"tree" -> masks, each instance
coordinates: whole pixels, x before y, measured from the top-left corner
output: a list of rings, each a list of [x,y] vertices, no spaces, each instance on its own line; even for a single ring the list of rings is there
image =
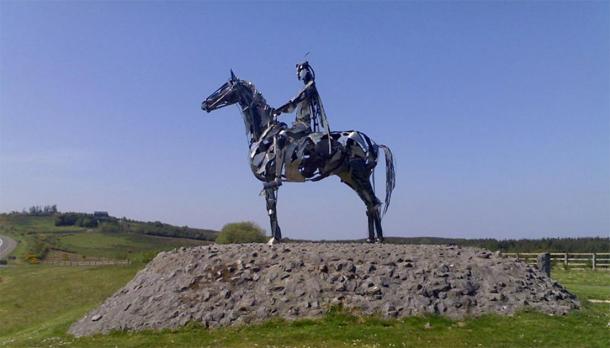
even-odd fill
[[[23,213],[28,215],[37,216],[48,216],[53,215],[57,213],[57,206],[55,205],[46,205],[44,206],[37,205],[30,207],[26,213],[25,208]]]
[[[238,222],[236,223],[232,223],[226,224],[216,238],[216,243],[222,244],[247,243],[263,243],[267,241],[267,237],[264,230],[259,226],[252,222]]]
[[[32,216],[41,215],[42,211],[42,208],[40,206],[36,205],[37,206],[31,206],[29,209],[29,215],[34,215]]]
[[[76,224],[81,227],[91,228],[95,228],[98,224],[98,220],[89,216],[85,215],[83,215],[77,220]]]
[[[101,232],[106,233],[116,233],[121,232],[121,227],[118,222],[114,221],[109,221],[107,222],[103,222],[99,225],[100,229]]]
[[[63,214],[57,215],[55,219],[55,226],[72,226],[76,224],[79,219],[79,215],[75,213],[65,213]]]

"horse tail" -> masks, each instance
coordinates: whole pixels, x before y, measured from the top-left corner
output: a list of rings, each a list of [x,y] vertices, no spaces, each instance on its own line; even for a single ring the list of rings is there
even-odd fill
[[[395,187],[395,173],[393,155],[389,147],[382,145],[378,145],[384,152],[385,161],[386,165],[386,193],[383,211],[382,216],[383,217],[387,211],[390,204],[391,199],[391,195]]]

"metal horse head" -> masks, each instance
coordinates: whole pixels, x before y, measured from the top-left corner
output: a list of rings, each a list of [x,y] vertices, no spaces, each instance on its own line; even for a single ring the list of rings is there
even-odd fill
[[[239,98],[238,87],[241,81],[236,76],[232,70],[230,72],[231,74],[230,79],[219,88],[207,98],[202,102],[201,109],[209,113],[214,110],[216,110],[235,103],[239,102]]]
[[[251,137],[250,142],[257,140],[264,130],[274,122],[272,114],[272,108],[267,104],[265,100],[252,83],[238,79],[231,69],[231,74],[230,79],[203,101],[201,108],[206,112],[210,112],[232,104],[239,104],[247,132]]]

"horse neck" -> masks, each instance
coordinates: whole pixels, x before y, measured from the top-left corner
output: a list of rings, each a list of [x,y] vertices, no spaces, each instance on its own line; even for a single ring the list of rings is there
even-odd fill
[[[269,126],[275,122],[270,114],[271,108],[264,102],[264,98],[257,98],[255,89],[249,85],[247,86],[242,86],[239,101],[240,106],[247,133],[250,138],[250,143],[254,142],[259,140],[262,134]]]

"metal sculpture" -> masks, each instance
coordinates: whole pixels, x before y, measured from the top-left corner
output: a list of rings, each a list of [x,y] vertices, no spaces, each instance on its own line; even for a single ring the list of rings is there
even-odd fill
[[[304,86],[297,96],[275,110],[274,116],[278,116],[282,113],[290,113],[296,109],[296,118],[294,123],[289,129],[287,133],[296,134],[306,132],[306,133],[317,132],[322,128],[327,135],[330,132],[329,125],[320,97],[315,84],[315,73],[309,62],[305,61],[296,65],[297,78],[303,82]]]
[[[279,186],[284,182],[318,181],[332,175],[338,175],[340,180],[354,190],[366,206],[366,212],[368,219],[368,242],[383,242],[383,235],[381,220],[389,206],[392,192],[395,186],[395,176],[392,153],[388,146],[375,144],[365,133],[352,130],[348,131],[330,132],[325,117],[314,121],[320,114],[309,114],[310,121],[321,122],[325,132],[310,131],[294,132],[300,117],[290,129],[286,124],[277,120],[276,115],[294,109],[296,98],[276,110],[268,105],[262,95],[251,82],[238,79],[231,70],[231,78],[207,98],[202,104],[201,109],[208,112],[230,105],[239,104],[249,140],[250,152],[249,156],[251,169],[256,178],[263,182],[263,190],[270,219],[272,238],[269,243],[281,241],[282,235],[278,222],[276,209]],[[386,165],[386,193],[382,214],[381,209],[382,203],[376,196],[374,190],[374,169],[377,164],[379,149],[383,149]],[[323,111],[320,102],[317,107],[314,102],[312,112]],[[310,91],[306,81],[305,90]],[[312,105],[309,101],[308,108]]]

